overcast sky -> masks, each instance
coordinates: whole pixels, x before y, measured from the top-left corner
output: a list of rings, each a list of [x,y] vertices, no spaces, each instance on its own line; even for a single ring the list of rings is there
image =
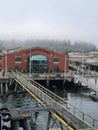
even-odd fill
[[[91,42],[97,45],[98,41],[98,0],[0,0],[0,39],[9,39],[13,38],[24,39],[28,38],[28,39],[32,38],[33,39],[53,39],[51,38],[58,39],[71,39],[72,41],[76,40],[81,41]]]

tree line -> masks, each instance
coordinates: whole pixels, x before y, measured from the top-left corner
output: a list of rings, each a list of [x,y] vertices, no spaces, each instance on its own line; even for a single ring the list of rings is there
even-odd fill
[[[18,47],[23,47],[27,48],[31,46],[32,47],[37,47],[35,46],[43,47],[53,50],[60,50],[64,51],[68,50],[69,52],[72,51],[80,51],[78,52],[83,51],[87,52],[91,51],[95,51],[97,50],[96,45],[95,45],[92,43],[90,43],[82,41],[76,41],[72,43],[70,39],[66,40],[53,40],[55,39],[49,40],[46,39],[42,40],[34,40],[30,39],[32,40],[26,40],[22,41],[16,40],[0,40],[0,49],[2,52],[2,49],[6,49],[9,48],[7,49]]]

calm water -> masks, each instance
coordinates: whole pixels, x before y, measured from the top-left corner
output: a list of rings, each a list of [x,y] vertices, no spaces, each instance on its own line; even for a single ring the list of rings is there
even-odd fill
[[[79,93],[81,92],[74,93],[76,92],[69,92],[65,91],[65,92],[62,90],[56,90],[55,93],[64,98],[67,98],[68,102],[72,104],[81,110],[89,114],[98,120],[98,102],[93,101],[88,95],[89,94],[84,94],[84,92]],[[46,126],[48,117],[48,112],[40,112],[38,115],[38,117],[36,121],[37,125],[33,124],[33,130],[46,130]],[[7,106],[12,106],[14,102],[14,100],[12,100],[12,96],[10,96],[7,100],[1,99],[0,100],[0,106],[5,106],[9,105]]]
[[[64,95],[64,91],[56,90],[56,92],[59,96],[64,97],[65,95],[65,99],[67,96],[67,101],[75,106],[81,110],[91,115],[98,120],[98,101],[93,101],[90,97],[88,93],[84,91],[78,92],[65,92],[65,93]]]
[[[62,90],[63,91],[59,90],[56,90],[55,93],[60,96],[64,98],[67,98],[68,102],[72,104],[78,108],[82,111],[87,113],[94,117],[94,118],[98,120],[98,102],[93,101],[89,96],[88,93],[82,92],[76,92],[78,93],[72,92],[65,92]],[[38,122],[41,126],[42,124],[44,125],[42,130],[46,130],[46,128],[48,113],[46,112],[41,112],[38,117]],[[36,130],[41,130],[39,129],[33,129]]]

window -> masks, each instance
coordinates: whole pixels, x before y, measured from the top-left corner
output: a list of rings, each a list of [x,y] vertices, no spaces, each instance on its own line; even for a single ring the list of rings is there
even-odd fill
[[[15,58],[15,62],[21,62],[22,60],[23,59],[19,56],[16,56]]]
[[[56,57],[53,59],[54,63],[58,63],[59,62],[59,58]]]
[[[54,72],[59,72],[59,66],[54,66],[53,69]]]
[[[31,73],[41,73],[48,72],[48,58],[46,56],[42,55],[35,55],[31,57]],[[30,67],[30,66],[29,65],[29,67]]]

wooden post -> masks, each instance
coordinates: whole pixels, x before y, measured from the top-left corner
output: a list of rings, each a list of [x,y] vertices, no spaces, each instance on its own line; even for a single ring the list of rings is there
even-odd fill
[[[6,97],[8,94],[8,84],[6,82]]]
[[[1,96],[3,96],[3,83],[0,84],[1,88]]]

